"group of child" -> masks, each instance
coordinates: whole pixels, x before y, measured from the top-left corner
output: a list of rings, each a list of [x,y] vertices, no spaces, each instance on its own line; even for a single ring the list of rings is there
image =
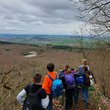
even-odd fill
[[[94,77],[90,70],[90,67],[89,67],[86,59],[83,59],[82,61],[82,65],[80,66],[79,67],[77,71],[71,68],[70,67],[69,65],[65,65],[65,69],[57,73],[54,69],[55,68],[53,63],[51,63],[47,64],[47,66],[48,74],[44,77],[43,84],[41,84],[42,75],[38,73],[37,75],[36,73],[33,79],[33,84],[27,86],[17,95],[17,99],[19,103],[23,106],[23,110],[53,110],[53,94],[52,96],[53,81],[57,79],[61,80],[63,86],[63,90],[65,90],[65,99],[66,97],[65,106],[65,110],[70,110],[73,105],[73,101],[75,105],[76,104],[78,103],[78,95],[79,91],[78,88],[79,86],[82,90],[83,98],[85,106],[87,107],[89,103],[89,95],[88,91],[91,84],[92,86],[93,82],[93,79],[95,81]],[[26,96],[26,97],[23,96],[27,95]],[[92,80],[90,80],[91,78]],[[90,77],[91,76],[93,77]]]

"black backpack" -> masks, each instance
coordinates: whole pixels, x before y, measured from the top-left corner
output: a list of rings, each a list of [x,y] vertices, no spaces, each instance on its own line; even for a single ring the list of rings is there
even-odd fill
[[[38,96],[39,92],[40,93],[42,89],[41,87],[37,92],[33,93],[31,91],[31,85],[30,87],[29,94],[27,95],[24,101],[23,108],[22,110],[42,110],[41,101]]]
[[[90,79],[89,74],[86,73],[85,75],[86,79],[85,82],[85,86],[90,86]]]

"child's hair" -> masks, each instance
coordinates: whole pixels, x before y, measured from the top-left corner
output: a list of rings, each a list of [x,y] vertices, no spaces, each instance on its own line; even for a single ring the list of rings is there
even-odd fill
[[[41,82],[42,74],[38,73],[34,75],[34,79],[33,77],[35,83],[40,83]]]
[[[49,72],[53,72],[54,70],[54,64],[53,63],[49,63],[48,65],[47,63],[47,68]]]
[[[71,68],[68,68],[66,72],[69,74],[70,72],[71,74]]]
[[[87,59],[83,59],[82,61],[83,65],[85,63],[87,63]]]
[[[65,66],[65,70],[69,70],[67,69],[70,68],[70,67],[67,63]]]

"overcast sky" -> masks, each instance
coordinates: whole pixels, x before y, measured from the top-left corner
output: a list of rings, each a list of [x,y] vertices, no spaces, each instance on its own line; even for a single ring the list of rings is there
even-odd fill
[[[82,23],[77,17],[77,11],[75,8],[75,7],[72,2],[69,2],[69,0],[0,0],[0,33],[26,33],[33,34],[31,33],[38,34],[71,34],[75,31],[73,30],[78,30]]]

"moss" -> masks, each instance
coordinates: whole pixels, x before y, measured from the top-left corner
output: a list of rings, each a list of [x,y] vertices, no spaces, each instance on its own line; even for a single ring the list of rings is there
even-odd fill
[[[103,110],[107,110],[107,107],[104,105],[102,105],[101,108]]]
[[[88,89],[91,91],[95,91],[95,88],[93,86]]]

